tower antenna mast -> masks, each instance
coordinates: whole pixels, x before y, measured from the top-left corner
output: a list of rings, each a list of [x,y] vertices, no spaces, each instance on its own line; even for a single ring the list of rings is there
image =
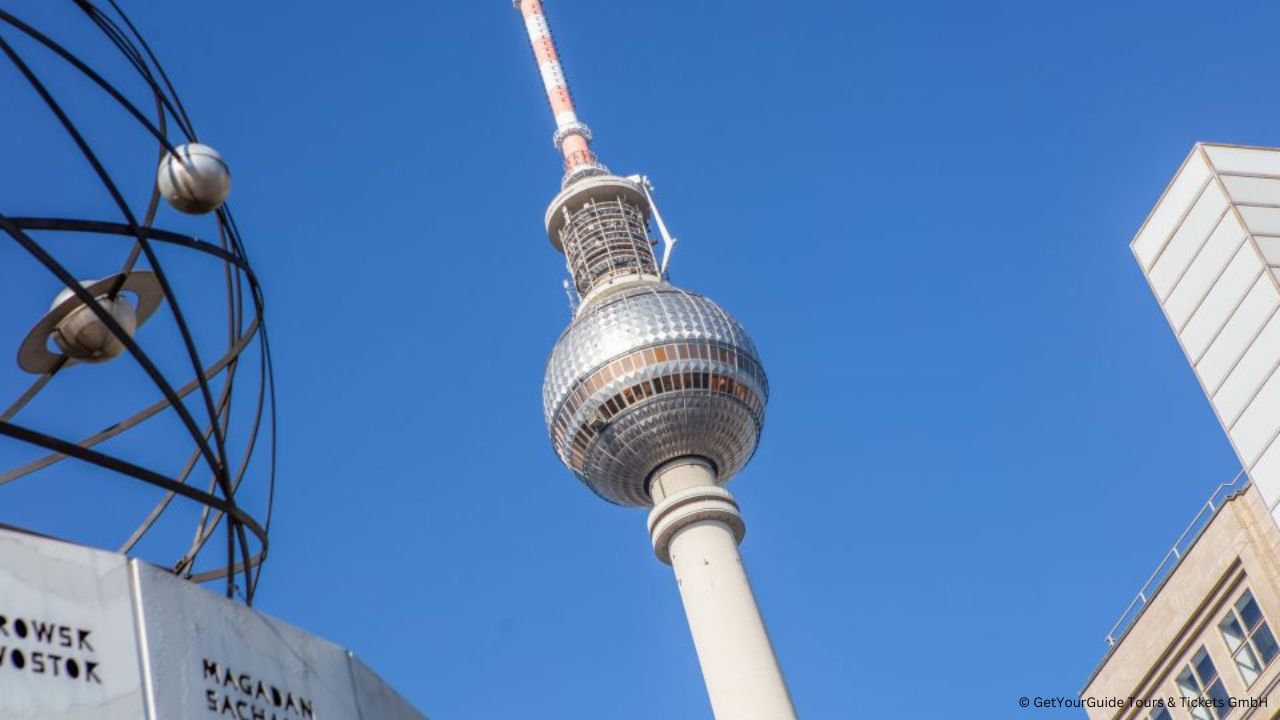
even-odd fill
[[[556,125],[553,143],[564,157],[565,185],[580,177],[607,173],[607,169],[600,164],[589,146],[593,138],[590,128],[578,118],[569,85],[561,64],[558,51],[543,9],[541,0],[513,0],[513,5],[523,16],[530,43],[542,77],[544,87]]]
[[[578,298],[573,320],[552,351],[543,385],[544,414],[553,445],[562,462],[592,491],[613,504],[649,508],[648,528],[657,558],[673,567],[716,720],[795,720],[794,708],[738,550],[746,528],[736,500],[724,485],[751,460],[763,427],[769,384],[756,349],[742,325],[710,299],[666,282],[666,263],[673,241],[655,208],[647,178],[614,176],[590,151],[591,131],[579,120],[540,0],[513,0],[522,15],[556,123],[555,146],[564,157],[565,176],[543,219],[551,244],[565,255],[572,282],[565,288]],[[661,266],[649,236],[649,219],[656,221],[666,246]]]

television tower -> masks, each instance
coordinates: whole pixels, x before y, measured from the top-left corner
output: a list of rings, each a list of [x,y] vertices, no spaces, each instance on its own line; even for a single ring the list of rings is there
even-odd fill
[[[543,387],[544,413],[554,448],[561,459],[595,494],[623,506],[651,507],[647,525],[658,559],[673,566],[713,710],[717,720],[785,720],[796,715],[737,548],[746,528],[733,495],[722,486],[744,467],[755,451],[763,424],[769,384],[754,346],[742,326],[711,300],[667,283],[666,266],[674,243],[653,201],[647,178],[614,176],[591,152],[592,132],[578,118],[540,0],[512,0],[523,17],[556,122],[554,144],[564,157],[565,171],[561,192],[552,200],[544,218],[552,246],[565,255],[576,301],[574,318],[551,352]],[[651,217],[665,245],[661,264],[647,233]]]

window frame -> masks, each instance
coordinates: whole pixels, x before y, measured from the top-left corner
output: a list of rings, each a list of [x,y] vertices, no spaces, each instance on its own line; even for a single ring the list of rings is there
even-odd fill
[[[1173,683],[1180,697],[1190,699],[1180,681],[1183,676],[1188,675],[1198,684],[1195,699],[1205,700],[1211,698],[1210,689],[1216,684],[1221,684],[1223,692],[1228,698],[1232,697],[1226,687],[1225,679],[1205,644],[1201,643],[1196,652],[1191,655],[1182,667],[1182,671],[1173,676]],[[1206,711],[1209,720],[1224,720],[1231,716],[1233,708],[1229,705],[1224,708],[1216,708],[1210,704],[1198,708],[1186,707],[1186,714],[1194,720],[1207,720],[1196,714],[1196,710],[1202,709]],[[1213,669],[1213,675],[1206,680],[1200,676],[1200,663],[1198,659],[1202,656],[1208,660]]]
[[[1218,631],[1246,689],[1250,688],[1265,674],[1267,670],[1280,655],[1280,650],[1273,651],[1270,661],[1265,659],[1254,638],[1263,628],[1272,638],[1273,644],[1278,644],[1274,633],[1267,618],[1250,587],[1246,586],[1228,606],[1226,611],[1217,624]],[[1237,657],[1244,651],[1249,652],[1258,664],[1257,675],[1251,681],[1247,678]],[[1246,622],[1240,608],[1247,597],[1258,610],[1258,621],[1251,629]],[[1232,643],[1223,627],[1229,621],[1234,621],[1243,634],[1240,644],[1233,648]]]

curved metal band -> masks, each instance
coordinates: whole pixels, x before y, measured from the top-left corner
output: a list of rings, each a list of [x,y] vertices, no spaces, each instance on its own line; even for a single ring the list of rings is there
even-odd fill
[[[119,104],[145,127],[160,142],[170,151],[174,149],[164,134],[160,132],[140,110],[123,96],[118,90],[77,57],[62,46],[6,11],[0,10],[0,21],[6,22],[51,50],[78,69],[87,77],[115,99]],[[174,112],[167,97],[162,93],[157,93],[171,113]],[[189,132],[188,136],[194,138]]]
[[[207,254],[229,263],[246,274],[253,286],[257,286],[256,278],[246,260],[240,255],[229,252],[214,244],[174,232],[152,227],[141,227],[136,230],[125,224],[101,221],[74,219],[22,217],[5,217],[10,224],[22,230],[49,231],[82,232],[133,237],[140,234],[147,239],[183,247]]]
[[[246,513],[232,502],[204,492],[190,486],[178,483],[160,474],[142,467],[6,421],[0,421],[0,434],[49,449],[137,479],[222,511],[256,536],[264,549],[268,545],[267,534],[254,518]]]
[[[104,430],[79,441],[77,445],[83,447],[91,447],[116,436],[134,427],[169,407],[170,403],[166,399],[162,399]],[[215,376],[236,359],[254,337],[259,323],[255,317],[249,329],[241,338],[237,345],[205,371],[206,381]],[[53,453],[4,473],[0,473],[0,485],[3,485],[62,460],[67,456],[57,453]],[[198,387],[198,381],[192,380],[176,391],[177,397],[184,398]]]

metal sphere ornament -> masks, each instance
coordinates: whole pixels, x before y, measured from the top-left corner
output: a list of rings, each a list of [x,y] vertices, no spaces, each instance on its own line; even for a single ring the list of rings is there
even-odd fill
[[[74,310],[55,327],[53,338],[59,349],[65,354],[75,359],[90,362],[103,362],[116,357],[124,351],[125,346],[89,306],[82,304]],[[113,299],[106,295],[94,298],[122,328],[129,337],[134,337],[137,325],[136,311],[128,297],[119,296]]]
[[[69,361],[104,362],[120,355],[126,347],[95,309],[78,296],[75,290],[68,287],[59,292],[49,310],[28,334],[19,351],[19,366],[28,373],[43,374]],[[163,301],[163,293],[153,273],[146,271],[136,271],[128,274],[117,274],[101,280],[89,280],[78,283],[84,292],[132,338],[140,326],[148,321]],[[59,352],[55,353],[48,347],[50,339]]]
[[[0,525],[109,549],[148,561],[191,581],[224,583],[226,595],[252,603],[267,554],[275,477],[274,376],[264,320],[264,296],[248,260],[241,234],[229,206],[230,170],[217,151],[199,141],[191,119],[148,43],[114,1],[100,7],[92,0],[34,3],[23,11],[68,34],[86,47],[66,47],[25,19],[0,8],[0,66],[7,112],[60,129],[70,141],[45,148],[30,140],[41,133],[0,134],[6,174],[22,180],[7,187],[0,216],[0,265],[8,275],[0,287],[0,306],[35,319],[27,335],[6,340],[16,345],[17,367],[0,368],[0,393],[12,393],[6,405],[0,396]],[[23,210],[52,204],[61,208],[55,217],[35,217]],[[113,122],[90,132],[82,125],[114,112]],[[109,542],[110,524],[132,517]],[[34,512],[32,503],[58,507],[58,513]],[[135,481],[137,488],[121,487],[120,479]]]
[[[157,185],[162,195],[171,206],[184,213],[197,215],[212,212],[222,206],[230,194],[231,182],[229,167],[218,152],[210,146],[198,143],[186,143],[175,147],[173,151],[164,156],[157,173]]]

